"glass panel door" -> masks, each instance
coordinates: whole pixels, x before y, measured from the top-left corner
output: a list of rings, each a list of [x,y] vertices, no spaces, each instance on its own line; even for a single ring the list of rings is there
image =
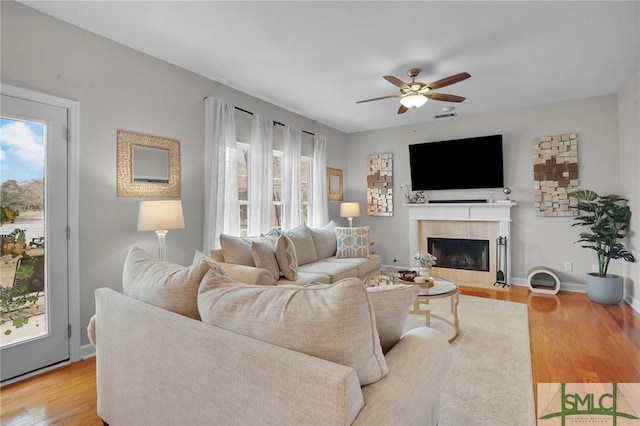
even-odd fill
[[[0,211],[2,218],[0,233],[2,244],[0,279],[0,375],[3,382],[69,359],[68,265],[67,180],[67,109],[2,94],[0,114]]]

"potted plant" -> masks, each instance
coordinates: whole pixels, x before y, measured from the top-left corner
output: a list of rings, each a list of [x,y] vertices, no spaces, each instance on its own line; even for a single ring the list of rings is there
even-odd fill
[[[427,252],[418,252],[411,257],[417,266],[418,266],[419,270],[418,274],[425,277],[429,278],[430,272],[431,267],[435,265],[437,260],[437,257]]]
[[[635,262],[635,256],[628,251],[622,241],[626,237],[631,215],[631,210],[626,204],[628,200],[615,194],[602,196],[591,190],[578,190],[568,194],[578,200],[578,204],[572,207],[580,212],[572,226],[585,226],[589,230],[580,233],[580,239],[575,243],[583,243],[582,247],[596,251],[598,263],[598,272],[587,273],[586,278],[587,293],[592,300],[604,304],[618,304],[623,299],[624,291],[624,277],[608,273],[608,268],[612,259],[622,259],[629,262]]]

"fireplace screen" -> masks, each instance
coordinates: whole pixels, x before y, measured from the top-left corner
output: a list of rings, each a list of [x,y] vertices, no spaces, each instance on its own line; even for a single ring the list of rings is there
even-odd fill
[[[489,272],[489,240],[464,239],[444,238],[427,238],[428,251],[432,254],[437,257],[436,267]]]

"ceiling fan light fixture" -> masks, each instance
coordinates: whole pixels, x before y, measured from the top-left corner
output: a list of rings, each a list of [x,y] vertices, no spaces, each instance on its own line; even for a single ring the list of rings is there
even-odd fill
[[[399,102],[404,106],[408,108],[417,108],[423,106],[428,100],[428,98],[422,95],[418,94],[413,94],[402,97]]]

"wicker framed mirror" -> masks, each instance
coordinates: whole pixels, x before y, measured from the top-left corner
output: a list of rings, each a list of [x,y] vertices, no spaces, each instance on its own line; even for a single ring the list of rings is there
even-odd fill
[[[153,198],[180,198],[181,192],[180,179],[181,175],[180,154],[180,144],[179,140],[119,129],[117,133],[117,197]]]

